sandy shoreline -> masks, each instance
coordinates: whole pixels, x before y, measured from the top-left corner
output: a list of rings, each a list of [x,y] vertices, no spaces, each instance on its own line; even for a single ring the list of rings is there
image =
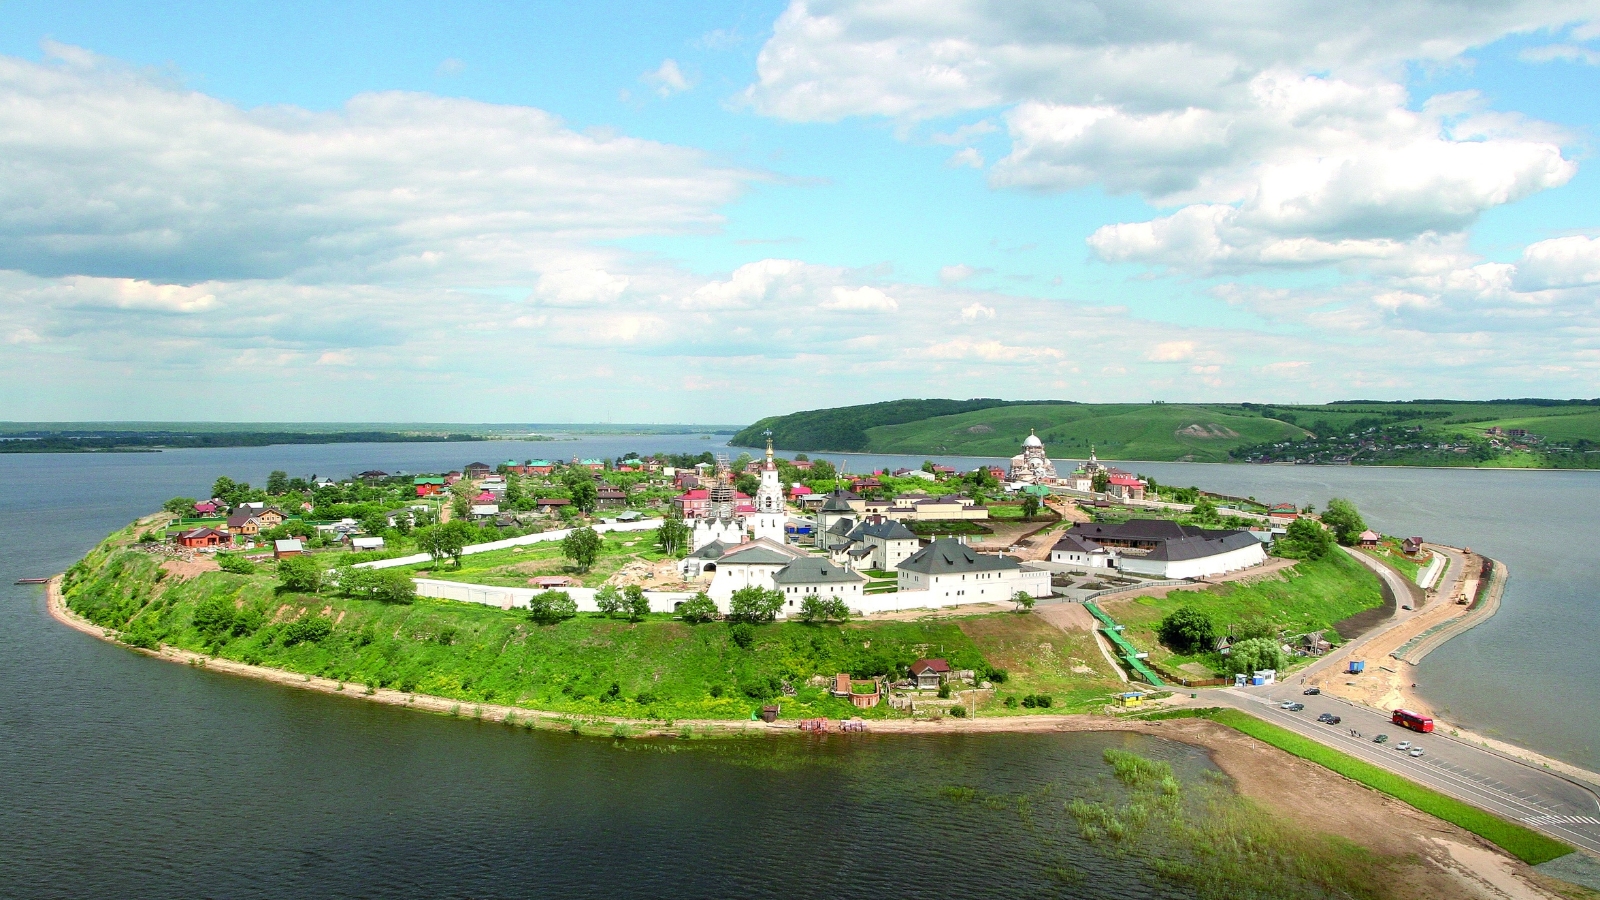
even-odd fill
[[[1462,898],[1489,900],[1561,900],[1543,885],[1545,877],[1479,837],[1378,792],[1221,725],[1201,719],[1146,721],[1091,715],[1032,715],[1028,716],[929,720],[871,720],[869,734],[972,734],[999,733],[1132,732],[1195,745],[1206,751],[1244,797],[1309,830],[1338,834],[1398,860],[1408,870],[1408,895],[1422,900]],[[163,645],[159,651],[127,648],[160,659],[292,687],[429,712],[522,727],[630,737],[802,736],[796,724],[713,720],[679,720],[671,724],[546,712],[344,684],[336,681],[212,657]],[[114,631],[92,624],[66,607],[59,574],[47,584],[47,610],[59,623],[99,639],[118,644]],[[1385,821],[1387,828],[1371,828],[1373,821]]]

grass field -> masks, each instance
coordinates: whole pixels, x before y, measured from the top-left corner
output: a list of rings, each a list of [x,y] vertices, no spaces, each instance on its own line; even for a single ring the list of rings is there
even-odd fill
[[[779,703],[786,716],[893,716],[886,704],[863,712],[811,682],[843,671],[861,677],[903,672],[918,657],[943,656],[955,669],[1008,670],[997,699],[979,705],[978,714],[1015,714],[1003,702],[1008,695],[1051,694],[1055,712],[1090,709],[1106,702],[1119,685],[1092,647],[1029,615],[1002,612],[970,617],[817,625],[783,622],[755,627],[746,645],[726,623],[690,625],[658,613],[636,623],[586,613],[555,625],[537,625],[522,611],[423,598],[404,606],[338,596],[283,593],[271,576],[208,572],[188,580],[166,579],[154,557],[115,546],[132,538],[124,531],[69,570],[65,591],[69,607],[99,625],[123,631],[127,642],[150,647],[163,644],[298,673],[479,703],[496,703],[564,713],[647,719],[743,719],[764,703]],[[197,625],[197,613],[220,606],[230,611],[236,625],[221,632]]]
[[[584,586],[596,587],[629,562],[638,561],[654,563],[667,557],[658,549],[655,531],[637,532],[607,532],[602,535],[603,543],[600,555],[588,573],[580,573],[563,557],[559,541],[554,541],[465,556],[459,569],[449,562],[437,563],[430,562],[402,568],[413,576],[507,587],[527,587],[534,576],[563,575],[579,578]]]
[[[1332,624],[1383,603],[1378,576],[1340,551],[1322,560],[1301,562],[1277,577],[1251,583],[1231,583],[1200,590],[1172,591],[1164,598],[1140,597],[1099,603],[1117,622],[1126,626],[1125,636],[1142,650],[1147,650],[1156,663],[1174,667],[1190,663],[1216,663],[1210,655],[1192,657],[1175,654],[1158,642],[1156,630],[1162,618],[1180,606],[1191,605],[1206,611],[1220,627],[1263,618],[1295,633],[1329,629],[1328,640],[1339,642],[1331,630]]]
[[[1232,449],[1305,437],[1312,431],[1326,436],[1386,428],[1418,429],[1424,439],[1470,436],[1480,440],[1488,427],[1523,428],[1554,443],[1600,442],[1600,407],[1584,401],[1358,402],[1302,406],[1259,404],[1084,404],[1056,401],[1022,402],[924,400],[806,411],[765,419],[735,435],[734,444],[755,447],[764,428],[772,428],[782,449],[1010,457],[1030,430],[1036,430],[1054,457],[1084,458],[1091,445],[1105,459],[1227,461]],[[1577,465],[1583,461],[1569,453],[1554,461],[1542,453],[1505,453],[1479,461],[1448,453],[1417,450],[1413,459],[1402,454],[1386,460],[1391,464],[1524,466]]]
[[[1353,780],[1398,799],[1420,810],[1482,837],[1532,866],[1573,853],[1569,845],[1445,795],[1288,730],[1235,710],[1178,710],[1179,714],[1201,715],[1297,756],[1316,763]]]
[[[1304,434],[1298,428],[1235,408],[1165,404],[1063,405],[1052,404],[997,407],[867,430],[870,451],[885,453],[913,453],[933,452],[974,456],[1012,456],[1032,429],[1037,432],[1051,454],[1061,458],[1086,457],[1092,445],[1099,456],[1109,459],[1223,461],[1233,447],[1269,441],[1296,438]]]

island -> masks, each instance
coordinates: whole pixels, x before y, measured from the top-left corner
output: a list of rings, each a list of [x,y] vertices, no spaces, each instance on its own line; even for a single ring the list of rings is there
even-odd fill
[[[1396,774],[1411,757],[1371,743],[1326,711],[1314,722],[1271,693],[1287,685],[1313,703],[1345,693],[1344,719],[1400,727],[1433,729],[1425,708],[1392,673],[1493,611],[1507,574],[1496,562],[1414,537],[1377,535],[1349,502],[1334,498],[1321,511],[1158,484],[1089,456],[1072,471],[1060,472],[1039,435],[1029,433],[1006,466],[981,465],[964,473],[939,464],[848,477],[803,453],[780,457],[770,437],[760,455],[629,454],[618,459],[514,459],[435,474],[397,476],[375,470],[315,482],[276,471],[262,489],[219,476],[205,499],[179,497],[109,537],[50,585],[50,610],[65,623],[145,653],[195,666],[453,716],[620,739],[971,731],[1133,730],[1204,745],[1260,801],[1279,808],[1285,773],[1359,809],[1400,805],[1509,865],[1538,866],[1568,857],[1574,847],[1558,827],[1515,822],[1514,810]],[[1460,734],[1429,746],[1566,802],[1546,759]],[[1159,771],[1107,757],[1130,788],[1161,792]],[[1080,823],[1102,829],[1115,807],[1083,807]],[[1263,777],[1258,748],[1269,749],[1277,777]],[[1394,665],[1358,665],[1380,651]]]

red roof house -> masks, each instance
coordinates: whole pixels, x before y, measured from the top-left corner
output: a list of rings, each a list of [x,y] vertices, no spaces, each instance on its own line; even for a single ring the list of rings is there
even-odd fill
[[[227,533],[208,527],[200,527],[181,533],[176,539],[177,545],[188,548],[200,548],[226,545],[231,541],[231,537]]]
[[[916,660],[910,667],[910,671],[917,683],[918,689],[937,689],[950,672],[950,668],[946,660],[939,658],[931,658]]]

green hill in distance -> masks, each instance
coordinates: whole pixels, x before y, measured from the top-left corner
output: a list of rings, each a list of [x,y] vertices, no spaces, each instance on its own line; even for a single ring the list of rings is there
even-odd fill
[[[1031,429],[1041,437],[1053,457],[1082,458],[1093,448],[1101,458],[1117,460],[1576,468],[1600,468],[1600,401],[1531,399],[1495,401],[1345,401],[1319,405],[1237,404],[1086,404],[1067,401],[939,400],[921,399],[807,411],[765,418],[738,432],[730,442],[737,446],[761,447],[765,430],[771,429],[776,447],[784,450],[1006,457],[1014,455]]]

